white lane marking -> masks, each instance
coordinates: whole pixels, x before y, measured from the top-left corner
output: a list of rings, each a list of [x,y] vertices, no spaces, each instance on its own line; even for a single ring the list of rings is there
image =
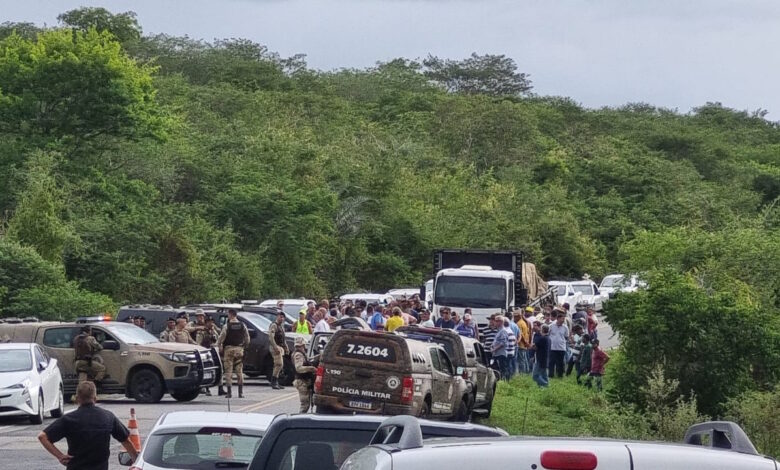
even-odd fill
[[[280,403],[285,401],[297,395],[297,393],[289,393],[271,400],[257,403],[243,407],[237,410],[241,412],[250,412],[255,411],[262,408]]]

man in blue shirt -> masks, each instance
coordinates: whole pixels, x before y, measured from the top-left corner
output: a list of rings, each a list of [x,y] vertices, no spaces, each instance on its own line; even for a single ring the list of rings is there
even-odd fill
[[[385,328],[385,320],[380,307],[377,307],[376,311],[374,311],[374,306],[370,305],[366,307],[367,316],[369,319],[369,324],[372,330],[377,331],[383,331]]]
[[[490,319],[492,327],[497,330],[496,334],[491,346],[491,350],[492,358],[497,362],[502,380],[509,380],[509,369],[508,356],[507,358],[509,337],[507,330],[503,326],[503,315],[499,314],[494,314]]]
[[[455,329],[459,335],[471,338],[478,339],[478,330],[476,326],[473,322],[470,314],[465,314],[462,322],[457,325]]]

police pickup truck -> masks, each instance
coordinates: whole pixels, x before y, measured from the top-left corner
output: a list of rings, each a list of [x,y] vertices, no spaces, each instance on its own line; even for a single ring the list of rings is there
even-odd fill
[[[436,439],[425,441],[419,423],[411,416],[397,416],[388,419],[379,427],[369,446],[354,453],[343,464],[341,470],[433,470],[459,468],[579,470],[778,470],[778,462],[771,458],[760,455],[740,427],[732,422],[711,422],[694,425],[687,431],[683,444],[625,441],[599,439],[511,437],[503,438]]]
[[[141,402],[148,403],[159,402],[166,392],[179,401],[191,401],[198,396],[202,387],[208,387],[218,384],[221,374],[221,364],[215,352],[198,346],[178,343],[163,343],[146,331],[132,324],[108,321],[91,324],[94,337],[103,348],[98,355],[106,368],[106,378],[97,384],[99,393],[111,394],[120,393]],[[75,369],[75,353],[73,341],[84,325],[75,323],[41,322],[36,323],[0,324],[0,341],[13,342],[36,343],[42,347],[50,357],[56,358],[62,375],[65,399],[75,393],[79,377]]]

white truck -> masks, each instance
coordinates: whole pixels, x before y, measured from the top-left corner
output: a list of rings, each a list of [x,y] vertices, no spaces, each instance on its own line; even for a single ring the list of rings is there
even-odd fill
[[[509,314],[514,307],[526,304],[548,291],[546,283],[538,276],[534,265],[530,263],[523,263],[523,253],[511,251],[465,250],[441,249],[434,252],[433,316],[439,319],[441,309],[447,307],[462,315],[464,309],[470,308],[473,320],[481,327],[487,326],[489,315],[497,313]]]

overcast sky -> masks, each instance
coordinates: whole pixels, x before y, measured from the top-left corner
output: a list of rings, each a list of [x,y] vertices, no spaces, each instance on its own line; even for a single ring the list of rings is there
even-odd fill
[[[242,36],[263,44],[285,56],[304,52],[311,67],[322,69],[368,66],[397,57],[418,58],[431,54],[458,59],[473,53],[503,53],[515,59],[522,71],[530,74],[537,94],[568,96],[589,107],[612,106],[641,101],[686,112],[711,100],[741,110],[769,109],[769,119],[780,120],[780,92],[777,85],[780,77],[780,1],[774,0],[535,0],[341,0],[105,0],[101,2],[56,0],[0,0],[0,21],[26,21],[56,25],[56,14],[85,5],[99,5],[115,12],[134,10],[145,33],[166,33],[207,39]]]

